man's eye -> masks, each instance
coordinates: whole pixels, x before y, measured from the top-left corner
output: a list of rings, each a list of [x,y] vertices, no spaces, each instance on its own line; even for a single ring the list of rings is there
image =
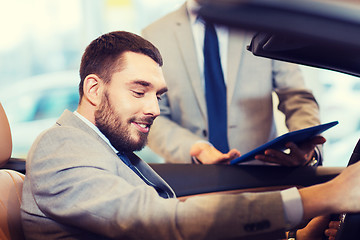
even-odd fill
[[[161,96],[157,96],[158,101],[162,100],[162,97]]]
[[[144,95],[144,93],[142,92],[133,91],[134,95],[137,97],[143,97]]]

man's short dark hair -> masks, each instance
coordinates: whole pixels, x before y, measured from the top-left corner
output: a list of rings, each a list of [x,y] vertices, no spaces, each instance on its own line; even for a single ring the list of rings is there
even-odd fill
[[[85,78],[90,74],[94,74],[101,78],[106,83],[110,82],[112,74],[117,71],[120,71],[122,66],[122,55],[126,52],[131,52],[140,53],[150,57],[161,66],[163,65],[163,61],[159,51],[153,44],[138,35],[124,31],[115,31],[103,35],[92,41],[86,49],[82,57],[80,68],[80,76],[81,80],[79,86],[80,100],[83,95],[83,83]]]

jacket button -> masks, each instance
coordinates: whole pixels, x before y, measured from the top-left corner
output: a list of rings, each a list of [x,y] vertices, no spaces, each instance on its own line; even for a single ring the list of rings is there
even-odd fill
[[[205,130],[202,131],[204,137],[207,137],[207,131]]]

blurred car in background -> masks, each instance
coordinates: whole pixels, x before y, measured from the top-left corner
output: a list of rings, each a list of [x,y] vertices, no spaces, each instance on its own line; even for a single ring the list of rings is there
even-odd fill
[[[321,119],[325,122],[331,121],[335,119],[339,121],[339,125],[335,131],[330,131],[328,136],[334,141],[337,141],[350,134],[360,130],[360,111],[357,111],[357,105],[360,101],[360,82],[358,77],[332,72],[324,72],[319,76],[320,84],[322,87],[322,93],[320,99],[319,99],[321,111]]]
[[[331,166],[346,166],[347,162],[343,159],[349,159],[353,149],[360,136],[360,112],[357,105],[360,101],[360,82],[358,77],[350,76],[350,75],[327,71],[320,72],[319,78],[322,91],[320,96],[318,99],[320,107],[321,119],[324,122],[336,120],[340,121],[337,127],[330,131],[325,132],[324,135],[328,141],[324,145],[324,165]]]
[[[72,111],[76,109],[79,100],[78,93],[78,87],[79,77],[77,71],[68,71],[64,72],[59,72],[41,75],[25,79],[10,85],[0,90],[1,100],[8,117],[10,123],[13,141],[13,157],[21,158],[25,158],[28,151],[35,138],[44,130],[54,124],[56,119],[60,116],[64,109],[68,109]]]

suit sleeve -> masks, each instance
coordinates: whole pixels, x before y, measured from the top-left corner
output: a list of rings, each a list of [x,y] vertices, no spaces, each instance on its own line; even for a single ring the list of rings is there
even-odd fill
[[[320,124],[319,107],[317,102],[311,90],[306,88],[301,71],[298,66],[294,64],[277,61],[273,60],[273,71],[275,90],[279,99],[278,109],[284,113],[287,128],[292,131]]]

